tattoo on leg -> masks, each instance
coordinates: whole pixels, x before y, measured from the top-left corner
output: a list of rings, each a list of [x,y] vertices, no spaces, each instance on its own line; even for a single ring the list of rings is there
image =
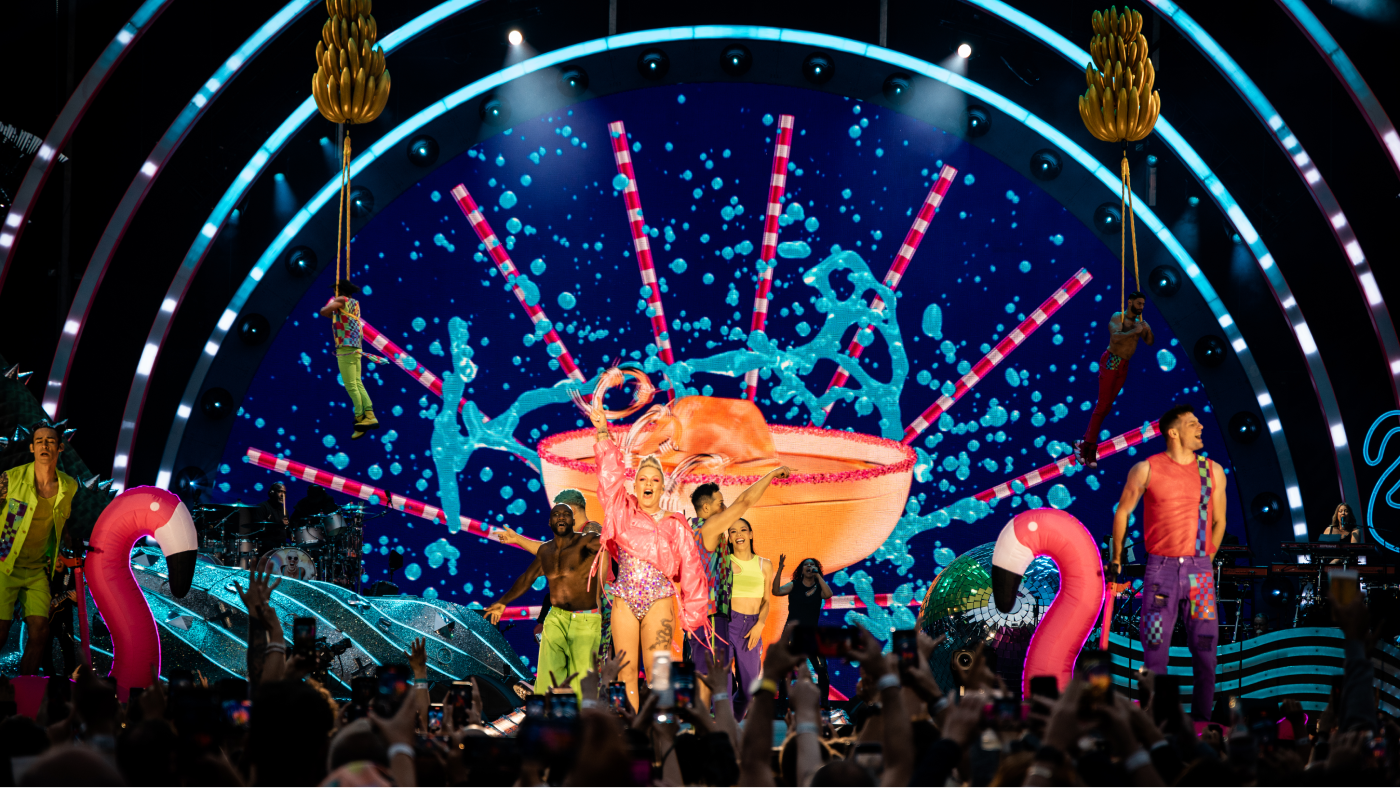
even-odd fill
[[[673,637],[673,622],[671,618],[667,618],[662,620],[660,627],[657,632],[656,640],[651,648],[654,650],[670,650]]]

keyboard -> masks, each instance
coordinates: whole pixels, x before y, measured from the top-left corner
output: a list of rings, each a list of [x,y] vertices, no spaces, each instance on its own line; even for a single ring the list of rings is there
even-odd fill
[[[1374,555],[1378,552],[1374,544],[1358,544],[1334,542],[1324,542],[1310,543],[1283,543],[1279,546],[1283,551],[1301,555],[1324,556],[1345,556]]]
[[[1274,574],[1313,577],[1317,577],[1320,568],[1325,571],[1328,567],[1315,564],[1273,564],[1270,569]],[[1349,567],[1350,570],[1358,572],[1362,576],[1366,577],[1383,576],[1391,576],[1396,574],[1396,566],[1363,565]]]
[[[1227,566],[1221,568],[1220,575],[1222,580],[1245,580],[1268,577],[1269,572],[1269,567],[1265,566]]]

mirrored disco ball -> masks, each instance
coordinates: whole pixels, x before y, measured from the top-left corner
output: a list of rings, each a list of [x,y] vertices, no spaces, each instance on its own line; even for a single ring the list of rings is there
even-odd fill
[[[1057,566],[1047,557],[1035,558],[1023,578],[1015,605],[1009,613],[1003,615],[994,604],[991,585],[992,556],[995,544],[990,543],[973,548],[949,564],[930,587],[920,609],[919,628],[933,637],[946,636],[932,656],[933,672],[941,687],[954,688],[951,659],[983,642],[996,654],[996,672],[1013,692],[1021,686],[1021,675],[1031,635],[1058,592],[1060,581]]]

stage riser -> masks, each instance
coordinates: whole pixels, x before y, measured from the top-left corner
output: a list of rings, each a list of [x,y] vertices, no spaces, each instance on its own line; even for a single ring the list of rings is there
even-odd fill
[[[1341,677],[1344,669],[1343,639],[1339,630],[1332,628],[1307,627],[1276,632],[1217,648],[1216,697],[1238,695],[1247,698],[1296,698],[1306,709],[1320,711],[1328,704],[1334,677]],[[1382,708],[1400,712],[1400,650],[1394,641],[1379,644],[1372,657]],[[1115,684],[1136,698],[1136,672],[1143,666],[1143,653],[1140,642],[1115,633],[1110,635],[1109,650],[1112,658]],[[1180,677],[1180,694],[1189,712],[1194,678],[1189,651],[1183,647],[1171,647],[1167,674]]]

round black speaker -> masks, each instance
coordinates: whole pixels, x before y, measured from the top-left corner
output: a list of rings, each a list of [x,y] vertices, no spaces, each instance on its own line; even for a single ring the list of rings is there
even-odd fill
[[[368,188],[361,186],[356,186],[351,191],[350,200],[351,214],[356,218],[363,218],[372,214],[375,206],[374,194]]]
[[[887,77],[882,86],[882,91],[887,101],[896,105],[901,105],[911,98],[914,92],[914,84],[909,74],[897,73]]]
[[[201,409],[210,420],[219,420],[231,414],[234,410],[232,395],[225,389],[216,387],[206,390],[201,398]]]
[[[988,133],[991,128],[991,118],[984,109],[976,107],[969,107],[965,115],[965,133],[970,138],[978,138]]]
[[[1252,443],[1259,435],[1262,429],[1260,419],[1250,411],[1241,411],[1233,415],[1228,422],[1228,431],[1231,437],[1243,444]]]
[[[805,79],[812,84],[821,85],[829,81],[834,75],[834,61],[824,53],[812,53],[803,61],[802,70]]]
[[[1206,335],[1198,339],[1193,349],[1194,357],[1199,365],[1209,368],[1217,367],[1225,361],[1227,350],[1227,346],[1223,339],[1213,335]]]
[[[722,50],[720,63],[721,69],[728,75],[732,77],[740,77],[750,70],[753,60],[752,55],[748,48],[740,44],[731,44]]]
[[[176,474],[173,481],[173,492],[185,497],[196,498],[208,485],[207,475],[204,470],[196,466],[188,466]]]
[[[1159,297],[1169,297],[1176,294],[1179,290],[1182,282],[1181,273],[1173,266],[1164,264],[1153,269],[1149,275],[1148,280],[1149,286],[1155,295]]]
[[[587,89],[589,84],[589,78],[587,72],[580,67],[571,65],[563,68],[560,73],[556,86],[561,94],[567,97],[574,98],[580,97]]]
[[[1118,234],[1122,231],[1122,214],[1119,204],[1104,203],[1097,207],[1093,215],[1094,228],[1105,235]]]
[[[239,326],[239,335],[241,340],[248,345],[259,345],[266,341],[270,335],[270,325],[268,320],[260,314],[250,313],[244,317]]]
[[[1032,175],[1040,181],[1051,181],[1058,177],[1062,170],[1062,161],[1057,151],[1048,148],[1039,150],[1032,154],[1029,168]]]
[[[482,121],[491,125],[500,126],[507,124],[510,120],[511,112],[509,102],[504,98],[493,93],[483,97],[479,107],[479,114]]]
[[[407,154],[410,162],[419,167],[427,167],[435,163],[439,154],[439,145],[433,137],[426,135],[419,135],[411,140],[407,148]]]
[[[1271,492],[1264,492],[1255,496],[1251,503],[1251,512],[1257,520],[1264,524],[1271,524],[1279,520],[1284,512],[1284,505],[1279,496]]]
[[[317,258],[313,250],[304,246],[298,246],[289,251],[284,261],[284,265],[289,274],[298,278],[314,273],[317,268]]]
[[[669,72],[669,58],[662,49],[653,47],[643,51],[638,57],[637,66],[639,73],[645,78],[651,80],[660,80]]]

